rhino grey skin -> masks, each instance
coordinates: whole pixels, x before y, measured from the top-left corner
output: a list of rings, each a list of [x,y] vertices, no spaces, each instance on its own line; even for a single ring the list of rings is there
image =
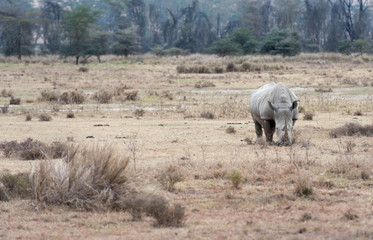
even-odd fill
[[[295,122],[298,118],[299,111],[298,110],[298,100],[295,94],[290,91],[283,83],[272,83],[271,84],[267,84],[256,90],[251,94],[250,101],[250,111],[255,124],[255,128],[257,137],[261,138],[263,134],[262,127],[264,128],[267,142],[272,142],[275,130],[280,144],[290,145],[292,142],[292,133]]]

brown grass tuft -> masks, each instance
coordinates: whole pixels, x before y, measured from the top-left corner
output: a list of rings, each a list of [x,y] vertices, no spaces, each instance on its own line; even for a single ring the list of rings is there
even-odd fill
[[[143,109],[136,109],[133,114],[137,117],[141,117],[144,116],[145,112],[145,110]]]
[[[203,118],[210,119],[215,119],[215,114],[209,111],[205,111],[201,112],[200,116]]]
[[[167,167],[156,177],[165,190],[170,191],[174,191],[175,189],[175,184],[184,180],[185,179],[184,175],[178,166],[172,165],[171,165]]]
[[[49,114],[45,113],[43,113],[39,115],[39,120],[42,121],[51,121],[52,119],[52,118]]]
[[[31,186],[29,180],[29,175],[27,174],[22,173],[22,174],[13,175],[8,172],[5,172],[0,175],[0,182],[3,187],[0,187],[0,201],[7,201],[18,198],[24,199],[27,198],[31,198],[32,194],[31,193]]]
[[[9,99],[9,104],[12,105],[20,105],[21,101],[21,98],[14,98],[12,95],[10,101]]]
[[[89,68],[85,67],[81,67],[77,70],[80,72],[88,72],[89,70]]]
[[[309,120],[309,121],[313,120],[314,114],[310,112],[305,112],[303,118],[303,120]]]
[[[230,126],[226,129],[226,133],[231,134],[237,133],[236,132],[236,131],[234,127]]]
[[[100,90],[99,92],[95,93],[95,95],[93,97],[96,101],[102,104],[106,104],[110,103],[113,97],[113,92],[109,90]]]
[[[297,180],[296,179],[295,188],[295,194],[300,197],[308,197],[312,195],[313,193],[312,181],[305,177],[299,176]]]
[[[75,118],[75,116],[74,112],[70,112],[68,113],[67,113],[66,117],[69,118]]]

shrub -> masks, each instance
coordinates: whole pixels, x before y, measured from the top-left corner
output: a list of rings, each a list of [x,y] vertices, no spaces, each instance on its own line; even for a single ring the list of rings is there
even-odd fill
[[[136,109],[133,114],[137,117],[141,117],[145,114],[145,110],[143,109]]]
[[[313,118],[314,114],[310,112],[305,112],[303,118],[303,120],[313,120]]]
[[[0,108],[1,108],[1,112],[4,114],[8,113],[9,111],[9,105],[5,105],[1,107]]]
[[[312,195],[313,194],[313,190],[312,183],[308,178],[299,176],[299,177],[296,182],[295,189],[295,194],[300,197],[307,197]]]
[[[80,72],[88,72],[89,69],[86,67],[81,67],[77,70]]]
[[[242,177],[241,173],[237,171],[233,171],[230,176],[231,177],[229,177],[232,183],[234,188],[237,189],[241,188],[240,187],[240,185],[242,181]]]
[[[0,201],[8,201],[12,199],[19,198],[23,199],[26,198],[30,198],[32,194],[31,193],[31,187],[28,174],[20,174],[14,175],[8,172],[4,172],[4,173],[0,175],[0,182],[3,186],[4,187],[0,187]]]
[[[57,162],[45,161],[40,162],[39,166],[31,174],[34,195],[36,200],[47,205],[52,204],[64,204],[73,208],[82,208],[87,210],[102,209],[115,209],[117,207],[117,201],[131,189],[128,184],[131,182],[131,177],[128,172],[127,167],[129,162],[129,158],[117,152],[111,147],[96,146],[92,147],[81,147],[77,146],[70,149],[65,159]]]
[[[227,72],[233,72],[237,71],[236,65],[232,62],[231,62],[227,64],[226,69]]]
[[[96,101],[102,104],[106,104],[111,102],[113,95],[113,93],[111,91],[107,90],[100,90],[99,92],[95,93],[95,95],[93,97]]]
[[[51,121],[52,119],[52,118],[49,114],[45,113],[43,113],[39,115],[39,120],[42,121]]]
[[[12,95],[11,98],[9,102],[10,105],[20,105],[21,101],[21,98],[14,98]]]
[[[363,116],[363,112],[361,110],[357,110],[354,112],[354,116]]]
[[[209,111],[205,111],[201,112],[200,116],[203,118],[210,119],[215,119],[215,114]]]
[[[64,104],[80,104],[84,103],[84,102],[86,98],[85,94],[83,92],[75,90],[76,91],[66,92],[62,93],[59,98],[59,101],[63,103]]]
[[[75,118],[75,114],[72,112],[68,112],[70,113],[67,113],[66,117],[69,118]]]
[[[214,87],[217,86],[213,83],[209,81],[199,82],[201,81],[197,82],[195,85],[195,88],[203,88]]]
[[[60,94],[58,91],[54,91],[44,90],[41,92],[41,96],[40,100],[42,101],[46,101],[50,102],[57,101],[59,100]]]
[[[146,207],[146,213],[151,216],[155,218],[157,222],[155,226],[163,226],[176,227],[181,226],[185,218],[185,208],[184,208],[179,204],[175,204],[171,206],[165,198],[160,196],[156,196],[151,198]]]
[[[373,124],[363,126],[357,123],[346,123],[344,126],[334,129],[331,131],[330,131],[329,135],[334,138],[340,137],[343,136],[358,136],[360,135],[369,137],[373,136]]]
[[[31,121],[32,119],[32,118],[31,114],[27,114],[26,117],[26,121]]]
[[[126,100],[132,101],[136,101],[137,99],[138,91],[133,91],[126,94]]]
[[[10,90],[3,89],[1,92],[1,96],[5,98],[6,97],[13,97],[13,92],[14,91]]]
[[[174,165],[170,165],[160,173],[157,177],[158,180],[165,190],[169,191],[173,191],[175,190],[175,186],[174,185],[178,182],[180,182],[184,180],[184,176],[181,171],[178,167]]]
[[[205,50],[208,53],[212,54],[216,54],[220,56],[232,56],[243,55],[243,50],[240,44],[236,42],[235,42],[230,38],[226,38],[222,39],[213,43],[210,47]]]
[[[236,133],[236,129],[235,131],[234,127],[230,126],[226,129],[226,133],[231,134],[232,134]]]
[[[275,55],[280,54],[284,56],[294,56],[300,53],[300,42],[299,37],[296,32],[291,32],[287,30],[281,30],[273,29],[267,35],[264,39],[260,51],[265,54],[271,54]]]

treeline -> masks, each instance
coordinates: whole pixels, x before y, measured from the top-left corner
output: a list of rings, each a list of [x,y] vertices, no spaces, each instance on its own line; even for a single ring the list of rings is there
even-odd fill
[[[300,52],[318,52],[323,51],[348,53],[355,52],[371,52],[372,48],[373,31],[368,0],[235,0],[217,1],[196,0],[184,1],[160,0],[85,0],[76,1],[56,0],[39,0],[36,6],[32,0],[1,0],[0,5],[0,51],[7,56],[14,55],[21,59],[23,55],[43,54],[59,54],[63,56],[75,56],[77,65],[80,61],[86,61],[90,56],[95,56],[100,60],[101,55],[110,53],[125,56],[135,53],[143,53],[151,51],[159,55],[197,53],[212,53],[221,55],[268,54],[294,55]]]

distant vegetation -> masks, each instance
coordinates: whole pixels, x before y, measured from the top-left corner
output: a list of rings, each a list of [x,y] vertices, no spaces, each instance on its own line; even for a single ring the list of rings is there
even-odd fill
[[[126,57],[130,54],[152,52],[159,56],[170,55],[182,55],[190,53],[210,53],[222,56],[230,55],[265,54],[292,56],[302,52],[340,52],[345,54],[356,53],[370,53],[372,49],[372,33],[373,27],[369,2],[357,0],[237,0],[215,1],[199,0],[180,1],[165,0],[161,1],[149,0],[88,0],[74,1],[52,0],[39,0],[37,5],[33,0],[21,0],[17,1],[0,1],[0,51],[7,56],[15,55],[20,59],[25,55],[35,55],[56,54],[75,57],[76,64],[83,63],[93,56],[100,61],[100,56],[106,54],[114,54]]]

